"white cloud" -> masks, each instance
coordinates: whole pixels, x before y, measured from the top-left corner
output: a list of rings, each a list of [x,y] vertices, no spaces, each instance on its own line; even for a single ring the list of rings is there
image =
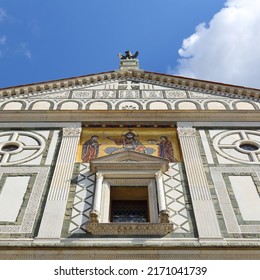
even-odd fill
[[[32,55],[31,52],[26,43],[20,43],[16,51],[17,54],[20,54],[24,56],[29,59],[32,59]]]
[[[260,76],[259,72],[260,66],[260,0],[227,0],[225,7],[218,12],[211,20],[207,26],[205,23],[198,25],[194,34],[184,40],[182,47],[179,51],[180,58],[174,74],[196,78],[241,85],[253,87],[260,87]]]

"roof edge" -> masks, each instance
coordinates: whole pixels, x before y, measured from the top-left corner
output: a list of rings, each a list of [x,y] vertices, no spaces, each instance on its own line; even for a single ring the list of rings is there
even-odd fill
[[[94,83],[108,81],[123,78],[130,78],[143,80],[168,86],[176,86],[186,88],[191,88],[214,93],[233,94],[243,97],[259,99],[260,95],[260,89],[234,85],[192,78],[159,73],[141,70],[139,69],[121,69],[117,70],[103,72],[74,77],[55,80],[9,87],[4,88],[0,88],[0,96],[3,97],[19,96],[24,94],[37,93],[47,90],[55,90],[76,86],[89,86]]]

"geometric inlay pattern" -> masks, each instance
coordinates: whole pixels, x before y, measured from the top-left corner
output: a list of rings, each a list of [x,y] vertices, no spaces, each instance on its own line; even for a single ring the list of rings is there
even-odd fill
[[[71,220],[69,228],[69,233],[86,233],[86,225],[89,221],[89,213],[93,206],[93,199],[95,180],[95,173],[89,171],[89,164],[81,164],[79,174],[76,180],[76,188],[71,217]]]
[[[260,131],[248,130],[232,130],[226,131],[220,133],[214,137],[213,141],[213,145],[218,154],[225,158],[229,159],[229,160],[241,163],[254,164],[259,164],[260,160]]]
[[[244,225],[240,224],[237,219],[236,214],[231,202],[224,177],[225,174],[237,174],[256,175],[260,183],[260,167],[211,167],[210,170],[215,189],[218,197],[219,203],[223,216],[228,233],[260,233],[260,225],[255,223],[255,224]]]
[[[170,220],[173,224],[175,234],[176,233],[186,233],[190,232],[190,228],[188,218],[185,202],[184,194],[181,179],[178,162],[174,164],[172,164],[167,172],[163,174],[166,202],[170,217]]]
[[[42,195],[48,176],[49,171],[49,167],[0,167],[0,172],[1,176],[4,174],[13,175],[19,174],[29,176],[36,174],[36,179],[33,187],[31,193],[24,215],[22,221],[20,225],[0,225],[0,233],[30,233],[32,232],[37,213],[39,208],[42,197]]]
[[[72,209],[71,219],[69,229],[69,233],[86,233],[86,225],[89,221],[89,213],[93,206],[94,191],[95,185],[95,173],[89,171],[89,164],[81,164],[79,174],[76,180],[76,189]],[[172,164],[170,169],[163,175],[167,209],[170,215],[170,219],[174,226],[174,232],[179,233],[189,233],[190,229],[183,190],[178,163]]]
[[[0,164],[3,166],[18,164],[31,160],[39,156],[43,151],[45,147],[45,140],[41,135],[27,131],[9,131],[5,132],[0,132]]]

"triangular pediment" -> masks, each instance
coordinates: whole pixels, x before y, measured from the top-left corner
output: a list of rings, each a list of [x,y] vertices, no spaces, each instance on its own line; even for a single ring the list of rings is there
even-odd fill
[[[139,170],[137,171],[144,170],[152,170],[155,172],[160,170],[164,172],[168,170],[169,161],[165,159],[137,152],[131,151],[125,151],[113,154],[101,157],[95,159],[90,162],[90,168],[93,172],[118,170],[126,170],[130,171]]]
[[[75,111],[93,112],[93,110],[107,110],[111,111],[126,110],[149,111],[153,110],[188,111],[186,110],[198,111],[205,110],[210,112],[224,110],[228,111],[235,110],[260,110],[259,102],[260,90],[186,78],[138,70],[118,71],[108,72],[97,74],[50,82],[36,84],[25,86],[0,89],[0,110],[31,111],[35,110],[48,111],[59,111],[60,115],[64,111]]]
[[[19,98],[22,100],[32,100],[32,102],[36,102],[38,100],[68,101],[75,101],[80,100],[84,101],[93,100],[112,100],[116,99],[120,100],[124,99],[141,100],[185,100],[189,101],[194,100],[207,100],[218,99],[227,100],[242,99],[233,94],[228,95],[219,93],[213,93],[209,91],[189,88],[185,88],[178,86],[167,86],[156,84],[153,82],[142,82],[131,79],[124,79],[122,80],[118,80],[111,82],[108,81],[90,86],[71,87],[65,90],[55,89],[50,91],[34,92],[28,95],[23,95]],[[13,98],[7,98],[10,99],[17,99],[17,97]]]
[[[128,150],[121,152],[97,158],[93,160],[92,159],[92,163],[99,163],[103,162],[112,163],[112,162],[116,163],[129,162],[150,162],[163,163],[168,161],[162,158],[133,151],[126,151]]]
[[[11,97],[18,98],[39,98],[43,97],[54,98],[69,98],[72,93],[78,94],[79,98],[84,96],[81,91],[94,90],[145,90],[149,91],[164,90],[169,90],[176,91],[176,97],[181,92],[188,91],[195,92],[194,97],[199,98],[203,97],[204,94],[207,99],[209,95],[227,97],[227,96],[240,97],[250,97],[259,98],[260,93],[259,89],[248,88],[239,86],[224,84],[182,77],[151,72],[140,70],[126,70],[128,71],[116,70],[118,71],[113,71],[77,77],[39,83],[25,85],[0,89],[0,98]],[[170,94],[174,99],[174,93],[170,93],[167,97],[170,98]]]

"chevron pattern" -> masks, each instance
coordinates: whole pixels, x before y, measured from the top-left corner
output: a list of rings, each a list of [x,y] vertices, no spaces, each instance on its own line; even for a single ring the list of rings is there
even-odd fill
[[[92,207],[94,195],[95,174],[89,171],[89,166],[86,164],[81,164],[79,174],[77,178],[76,185],[76,189],[72,212],[70,225],[69,230],[70,233],[86,233],[85,226],[89,219],[89,213]]]
[[[174,225],[175,233],[186,233],[190,232],[190,228],[188,218],[185,202],[184,194],[181,179],[178,162],[171,165],[171,168],[164,175],[164,184],[166,200],[167,208],[170,214],[170,219]]]

